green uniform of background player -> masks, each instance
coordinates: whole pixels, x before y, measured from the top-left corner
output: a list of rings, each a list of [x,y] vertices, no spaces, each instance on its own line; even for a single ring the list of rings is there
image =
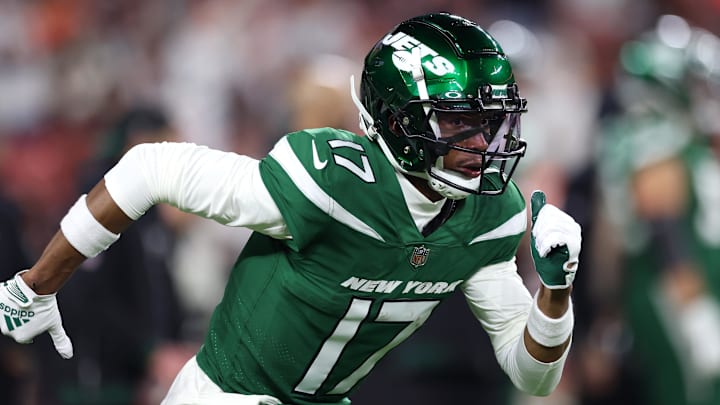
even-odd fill
[[[622,68],[617,90],[625,109],[606,123],[600,158],[604,190],[609,215],[622,234],[622,286],[624,310],[634,338],[634,350],[642,361],[642,372],[638,377],[646,388],[648,402],[655,404],[718,404],[720,399],[720,309],[718,305],[720,256],[720,196],[716,185],[720,178],[720,161],[717,147],[720,124],[716,113],[705,114],[706,107],[720,104],[720,66],[716,63],[720,52],[720,39],[705,31],[691,28],[677,16],[665,16],[656,30],[626,44],[621,52]],[[687,34],[688,41],[683,47],[668,41],[670,31],[676,37]],[[676,30],[662,31],[674,26]]]
[[[144,144],[131,149],[95,188],[72,207],[38,263],[0,287],[0,302],[18,317],[18,327],[1,330],[21,342],[48,329],[61,355],[72,356],[72,347],[62,328],[54,295],[39,296],[35,293],[55,293],[80,262],[101,252],[152,205],[163,202],[231,226],[246,226],[256,231],[236,263],[223,298],[213,316],[204,346],[179,373],[162,404],[348,404],[348,396],[385,353],[415,331],[443,299],[461,289],[472,311],[490,337],[499,364],[518,388],[534,395],[548,395],[558,384],[570,346],[573,318],[569,294],[578,264],[581,235],[577,223],[538,192],[532,195],[532,252],[542,284],[534,300],[517,273],[514,256],[527,222],[524,200],[510,178],[526,146],[519,133],[519,119],[526,108],[501,47],[481,27],[463,18],[443,13],[421,16],[401,23],[372,49],[365,62],[359,98],[353,93],[365,137],[333,129],[306,130],[283,137],[263,161],[189,144]]]

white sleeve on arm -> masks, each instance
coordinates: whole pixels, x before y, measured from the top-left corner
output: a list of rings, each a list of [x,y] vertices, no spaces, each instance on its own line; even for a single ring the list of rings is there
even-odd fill
[[[162,143],[135,145],[105,176],[105,185],[110,195],[123,212],[134,221],[155,204],[164,202],[183,210],[231,226],[243,226],[277,238],[289,238],[286,225],[277,207],[261,179],[258,160],[234,153],[215,150],[189,143]]]
[[[569,350],[569,346],[560,359],[551,363],[543,363],[533,358],[528,352],[523,339],[524,331],[533,300],[518,273],[514,258],[510,261],[484,267],[461,286],[471,310],[490,337],[498,363],[517,388],[526,393],[539,396],[549,395],[559,383]]]

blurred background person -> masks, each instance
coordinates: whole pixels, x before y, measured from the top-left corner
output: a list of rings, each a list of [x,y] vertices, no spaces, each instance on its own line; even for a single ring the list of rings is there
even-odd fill
[[[574,328],[575,351],[570,356],[568,367],[572,371],[565,374],[560,387],[549,398],[531,398],[515,392],[510,402],[517,404],[576,404],[635,403],[629,377],[616,363],[618,354],[615,345],[602,344],[601,340],[625,338],[613,334],[618,325],[617,314],[605,294],[606,276],[603,268],[596,266],[594,232],[595,224],[595,160],[593,154],[593,139],[598,136],[598,119],[613,109],[608,89],[620,45],[643,27],[644,20],[650,18],[650,6],[648,1],[617,1],[609,2],[553,0],[544,3],[532,13],[508,12],[506,17],[493,22],[488,28],[503,46],[513,64],[519,85],[528,99],[528,113],[523,118],[523,133],[529,145],[525,159],[518,169],[517,181],[526,196],[539,187],[553,191],[553,203],[569,211],[583,226],[583,258],[591,274],[574,286],[575,311],[580,318]],[[532,263],[528,255],[520,255],[519,268],[524,275],[532,274]]]
[[[35,366],[33,362],[31,349],[8,339],[0,339],[0,391],[7,395],[6,400],[10,403],[20,405],[30,405],[35,403],[34,390],[36,382],[34,377],[35,371]],[[0,276],[12,277],[16,270],[26,268],[30,265],[25,248],[22,242],[21,222],[18,209],[12,200],[6,197],[0,187],[0,263],[4,264],[0,270]],[[0,143],[0,157],[3,153],[3,148]]]
[[[174,232],[160,211],[170,208],[163,206],[152,210],[132,229],[125,233],[117,251],[109,252],[86,262],[76,272],[72,285],[68,284],[68,292],[58,297],[58,301],[67,313],[64,318],[65,326],[73,331],[73,338],[78,345],[73,359],[59,362],[49,340],[39,344],[33,349],[38,357],[38,404],[128,404],[136,401],[152,360],[156,361],[157,351],[169,352],[165,346],[179,343],[182,323],[182,312],[167,257],[171,257],[174,246]],[[176,139],[173,129],[162,111],[153,106],[137,106],[123,113],[99,142],[100,152],[80,172],[77,192],[85,192],[132,146],[141,142],[154,142]]]
[[[678,15],[662,15],[652,30],[624,44],[620,52],[620,62],[614,90],[621,109],[606,119],[598,156],[605,214],[613,227],[603,239],[608,241],[605,252],[609,254],[611,245],[618,248],[620,276],[616,291],[632,333],[634,354],[639,362],[640,382],[646,389],[646,402],[654,404],[720,404],[720,304],[720,213],[720,148],[720,38],[706,30],[692,26]]]

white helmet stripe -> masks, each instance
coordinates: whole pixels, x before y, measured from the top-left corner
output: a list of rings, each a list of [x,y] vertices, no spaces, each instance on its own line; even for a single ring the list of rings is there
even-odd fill
[[[430,100],[425,79],[424,71],[422,65],[420,48],[414,48],[412,52],[414,59],[412,66],[412,75],[418,89],[419,100]],[[425,114],[429,119],[429,123],[436,139],[440,139],[440,131],[435,114],[431,112],[430,102],[422,103]]]

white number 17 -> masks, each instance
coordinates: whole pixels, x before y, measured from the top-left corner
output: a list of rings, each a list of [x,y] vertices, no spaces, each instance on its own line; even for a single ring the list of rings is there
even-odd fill
[[[367,318],[373,301],[369,299],[354,298],[344,316],[337,325],[331,336],[326,339],[311,365],[300,382],[295,388],[295,391],[314,395],[325,381],[339,359],[345,347],[356,334],[363,321]],[[379,312],[374,322],[404,322],[409,324],[403,329],[387,344],[375,352],[358,368],[329,391],[328,394],[343,394],[349,391],[357,382],[368,374],[379,360],[390,350],[406,339],[425,322],[439,301],[435,300],[427,301],[393,301],[383,302]]]
[[[362,165],[362,167],[358,165],[351,160],[337,154],[333,153],[334,163],[347,169],[367,183],[375,183],[375,178],[367,156],[362,145],[350,141],[340,140],[332,140],[327,143],[332,149],[343,148],[350,148],[359,151],[361,154],[360,158]]]

